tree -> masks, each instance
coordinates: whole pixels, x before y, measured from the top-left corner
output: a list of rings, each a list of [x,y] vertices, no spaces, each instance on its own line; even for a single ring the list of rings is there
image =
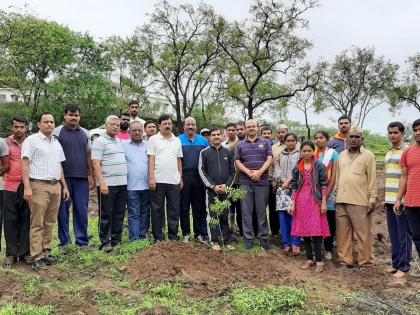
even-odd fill
[[[390,95],[391,110],[396,110],[401,104],[405,103],[414,106],[420,112],[420,53],[417,53],[416,55],[409,57],[407,61],[409,65],[409,69],[403,76],[399,83],[395,87]]]
[[[347,115],[354,121],[357,126],[363,127],[367,115],[374,109],[386,102],[395,82],[398,66],[387,60],[382,56],[376,57],[374,48],[362,48],[354,46],[347,50],[345,50],[335,57],[334,62],[325,64],[325,73],[320,82],[317,93],[324,106],[333,110],[342,115]]]
[[[295,34],[307,25],[307,20],[303,17],[304,13],[318,4],[316,0],[295,0],[286,5],[283,1],[272,0],[268,1],[257,0],[251,7],[250,12],[253,19],[240,22],[228,23],[224,18],[219,17],[215,26],[217,34],[217,41],[229,60],[227,65],[228,77],[226,81],[228,95],[243,107],[246,118],[253,118],[254,112],[265,104],[274,102],[294,96],[298,91],[303,91],[310,87],[314,87],[317,75],[312,73],[307,73],[308,75],[302,84],[298,86],[287,86],[286,79],[290,77],[293,71],[301,69],[300,63],[304,58],[311,43]],[[284,84],[278,84],[281,80]]]
[[[147,60],[147,68],[156,87],[154,93],[167,99],[175,110],[178,128],[182,128],[182,119],[191,115],[193,109],[199,100],[201,95],[208,84],[212,81],[215,70],[214,65],[220,50],[213,35],[212,30],[214,15],[213,9],[202,3],[196,8],[188,4],[172,6],[166,0],[162,0],[155,6],[155,10],[151,15],[150,21],[142,27],[137,29],[131,41],[133,52],[137,53],[139,60]]]

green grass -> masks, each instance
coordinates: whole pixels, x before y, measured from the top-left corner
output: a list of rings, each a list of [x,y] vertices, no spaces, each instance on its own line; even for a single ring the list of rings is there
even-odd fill
[[[53,307],[48,305],[40,307],[28,304],[19,303],[14,301],[7,303],[0,308],[0,315],[47,315],[54,314],[54,309]]]

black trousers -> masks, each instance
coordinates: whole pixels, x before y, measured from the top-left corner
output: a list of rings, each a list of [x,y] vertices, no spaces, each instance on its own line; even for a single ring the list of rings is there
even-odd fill
[[[0,190],[0,253],[1,251],[1,239],[3,227],[3,222],[4,204],[4,190]]]
[[[332,252],[333,250],[333,244],[334,238],[336,231],[336,227],[335,210],[327,210],[327,218],[330,231],[330,237],[325,238],[324,241],[324,245],[325,251]]]
[[[99,237],[101,244],[100,248],[101,248],[110,243],[112,247],[121,243],[123,227],[123,223],[126,210],[127,200],[127,185],[120,185],[118,186],[109,186],[109,194],[107,195],[100,193],[100,189],[98,186],[98,193],[100,197],[98,201],[99,205]]]
[[[412,240],[415,246],[419,256],[420,256],[420,207],[406,207],[406,211],[408,218],[408,222],[410,226],[412,234]]]
[[[279,235],[280,227],[278,212],[276,210],[276,192],[270,184],[269,201],[268,205],[269,207],[269,223],[271,234],[272,236]]]
[[[151,207],[152,233],[155,241],[162,241],[164,238],[163,233],[163,229],[165,213],[165,198],[167,202],[166,211],[168,235],[169,240],[178,240],[178,230],[180,215],[180,192],[179,185],[161,183],[157,183],[155,190],[151,190]]]
[[[23,198],[23,184],[21,184],[16,192],[4,191],[4,234],[6,242],[6,256],[21,257],[28,255],[30,250],[29,245],[30,214],[29,206]]]
[[[229,209],[225,209],[218,217],[219,223],[218,225],[212,225],[208,222],[210,230],[210,234],[209,236],[211,241],[215,243],[224,244],[229,244],[230,240],[229,221],[228,222],[229,214]],[[209,212],[209,216],[207,217],[208,221],[212,218],[217,218],[217,214],[211,211],[209,207],[215,203],[215,198],[218,197],[218,199],[222,201],[226,200],[226,194],[220,195],[213,192],[215,191],[208,190]]]
[[[308,260],[313,260],[314,254],[315,252],[315,261],[318,262],[322,262],[323,258],[322,253],[322,237],[318,236],[316,237],[303,237],[306,254]]]
[[[193,227],[195,238],[199,235],[203,236],[207,236],[207,229],[206,218],[207,214],[206,207],[206,192],[198,173],[194,174],[183,173],[183,188],[180,192],[180,219],[182,234],[185,236],[191,234],[190,227],[190,208],[192,209]]]

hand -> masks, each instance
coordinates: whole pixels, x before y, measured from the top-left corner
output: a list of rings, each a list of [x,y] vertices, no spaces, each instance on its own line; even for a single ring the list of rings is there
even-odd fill
[[[155,190],[156,188],[156,182],[154,178],[150,178],[149,181],[149,187],[151,190]]]
[[[223,194],[224,192],[224,191],[221,186],[222,185],[215,185],[213,189],[213,191],[217,194]]]
[[[262,175],[260,171],[254,171],[251,176],[250,176],[253,181],[259,182],[261,179],[261,178]]]
[[[288,189],[290,185],[291,180],[290,182],[290,180],[285,180],[282,185],[283,190],[284,189]]]
[[[100,183],[100,188],[101,194],[106,195],[107,195],[109,194],[109,190],[108,186],[105,182],[101,184]]]
[[[394,213],[398,215],[401,214],[401,200],[397,199],[394,205],[393,209]]]
[[[89,189],[91,190],[95,188],[96,181],[95,180],[94,176],[89,176],[88,179],[89,185]]]
[[[289,207],[288,213],[292,215],[294,214],[295,210],[295,204],[293,200],[290,209]]]
[[[327,211],[327,205],[326,201],[323,200],[321,204],[321,214],[325,214]]]
[[[70,196],[67,186],[66,185],[63,189],[63,198],[66,202],[68,200]]]
[[[382,201],[380,205],[380,209],[383,211],[385,211],[385,201]]]
[[[29,186],[24,188],[24,198],[29,204],[32,200],[32,191],[31,186],[30,188]]]
[[[375,204],[371,202],[369,202],[368,205],[368,214],[371,214],[373,212],[375,208]]]
[[[182,190],[184,186],[182,177],[181,177],[179,185],[180,190]]]
[[[223,185],[219,185],[222,190],[222,193],[225,193],[226,191],[226,189],[227,185],[225,184],[221,184]]]

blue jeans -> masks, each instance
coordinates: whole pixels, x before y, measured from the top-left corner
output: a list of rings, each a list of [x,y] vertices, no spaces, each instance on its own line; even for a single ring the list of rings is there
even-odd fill
[[[299,246],[300,246],[300,237],[291,236],[292,218],[292,216],[286,211],[279,211],[279,215],[280,227],[284,247]]]
[[[150,209],[151,205],[150,198],[150,190],[149,189],[145,190],[128,190],[128,198],[127,202],[128,214],[129,241],[131,242],[139,240],[146,239],[148,228],[149,230],[150,214]]]
[[[72,243],[69,231],[69,209],[72,203],[73,205],[73,226],[76,244],[79,246],[87,246],[89,241],[88,236],[88,214],[89,188],[88,179],[84,178],[65,178],[70,195],[70,198],[66,201],[62,198],[58,214],[58,234],[60,242],[59,246],[65,246]]]

